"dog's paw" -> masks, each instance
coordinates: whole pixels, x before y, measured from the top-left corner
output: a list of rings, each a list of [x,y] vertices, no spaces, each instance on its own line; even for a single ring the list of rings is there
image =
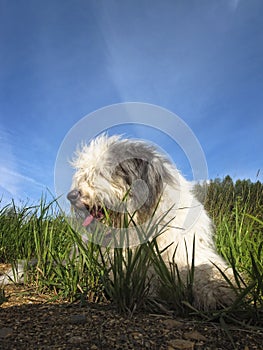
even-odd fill
[[[208,310],[213,310],[225,307],[232,305],[236,298],[237,294],[235,291],[235,286],[234,277],[231,269],[224,266],[221,266],[220,270],[214,266],[203,265],[196,268],[196,271],[193,289],[194,297],[194,302],[195,306],[199,309]]]
[[[214,310],[218,309],[232,305],[236,298],[236,294],[234,290],[228,282],[224,280],[213,280],[205,284],[200,285],[194,287],[194,304],[198,309],[207,310]]]

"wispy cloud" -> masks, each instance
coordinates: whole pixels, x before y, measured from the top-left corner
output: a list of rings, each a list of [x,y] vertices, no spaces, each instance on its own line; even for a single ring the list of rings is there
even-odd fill
[[[46,187],[44,184],[40,183],[33,178],[26,176],[11,169],[9,169],[1,165],[0,168],[1,178],[0,187],[2,191],[6,195],[16,200],[24,199],[25,197],[30,198],[30,194],[36,191],[40,192],[46,189]]]
[[[209,102],[222,93],[223,83],[224,78],[230,76],[233,70],[226,51],[227,45],[232,45],[230,37],[225,33],[232,24],[232,17],[225,14],[234,11],[238,6],[240,0],[230,0],[229,5],[223,6],[215,2],[208,2],[206,7],[198,6],[193,6],[194,10],[187,6],[176,5],[172,2],[165,5],[158,4],[152,10],[143,4],[139,7],[129,6],[125,15],[122,7],[113,2],[105,3],[101,6],[97,6],[97,15],[99,19],[100,29],[106,48],[108,63],[108,71],[120,95],[125,101],[132,100],[138,101],[141,95],[145,101],[163,105],[175,104],[184,106],[185,110],[194,107],[188,103],[194,104],[195,113]],[[187,11],[187,21],[183,23],[180,11]],[[119,20],[113,20],[116,16]]]
[[[20,167],[21,163],[17,158],[13,149],[18,147],[11,132],[7,132],[4,128],[1,128],[0,133],[0,146],[1,150],[0,161],[0,192],[5,196],[15,199],[19,200],[26,196],[26,197],[30,198],[30,193],[37,191],[41,192],[41,189],[45,189],[45,185],[39,182],[32,177],[25,175],[20,171]]]
[[[32,178],[21,174],[12,170],[1,167],[0,170],[4,176],[3,177],[4,179],[6,174],[6,178],[11,179],[11,182],[17,183],[18,184],[24,182],[26,182],[31,185],[43,188],[45,185],[39,182]],[[5,182],[8,183],[8,180]]]
[[[239,5],[240,1],[241,0],[230,0],[229,3],[230,8],[232,11],[236,11]]]

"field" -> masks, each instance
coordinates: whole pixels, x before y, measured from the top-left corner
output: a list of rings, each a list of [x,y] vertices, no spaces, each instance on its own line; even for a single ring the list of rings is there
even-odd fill
[[[108,252],[90,242],[86,246],[62,215],[55,200],[48,203],[43,197],[37,205],[22,205],[18,207],[13,203],[0,207],[0,262],[3,269],[10,263],[15,276],[18,262],[22,263],[26,269],[23,285],[1,287],[0,293],[1,310],[5,323],[0,322],[0,345],[5,349],[23,348],[14,329],[10,312],[25,325],[26,315],[30,315],[28,322],[31,327],[36,316],[41,320],[44,314],[48,314],[52,327],[42,320],[39,330],[31,331],[32,349],[52,348],[69,349],[101,349],[114,348],[169,349],[186,348],[203,349],[259,349],[262,341],[263,317],[263,185],[259,181],[255,183],[245,180],[233,182],[228,175],[224,180],[216,179],[207,185],[201,184],[195,187],[197,195],[204,204],[215,224],[215,240],[219,251],[233,268],[235,275],[237,300],[231,307],[205,312],[194,310],[191,290],[194,277],[194,267],[189,265],[189,278],[187,283],[183,283],[175,266],[169,271],[165,266],[157,249],[155,240],[141,245],[134,250],[126,249],[115,249],[113,258]],[[166,299],[153,297],[149,294],[150,283],[147,279],[147,268],[153,263],[162,283],[162,293]],[[40,340],[36,334],[43,332],[43,321],[48,334],[57,329],[56,336],[62,342],[56,347]],[[58,330],[63,320],[69,319],[68,340],[62,339]],[[116,332],[111,329],[113,339],[106,342],[105,338],[111,323]],[[89,329],[89,343],[83,336],[83,332]],[[89,328],[89,316],[93,321]],[[123,333],[132,334],[129,339]],[[156,226],[148,230],[159,230]],[[1,328],[5,330],[1,339]]]

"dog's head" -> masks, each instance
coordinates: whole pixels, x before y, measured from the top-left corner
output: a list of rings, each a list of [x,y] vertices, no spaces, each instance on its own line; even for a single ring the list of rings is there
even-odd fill
[[[118,226],[121,222],[120,218],[127,212],[133,216],[133,220],[136,224],[140,224],[152,215],[156,208],[161,197],[166,184],[174,182],[174,178],[169,171],[170,164],[169,160],[165,157],[153,146],[143,141],[127,139],[123,139],[119,136],[106,137],[106,135],[102,135],[93,140],[89,145],[84,145],[76,152],[76,156],[72,163],[76,171],[73,177],[72,187],[67,197],[75,210],[83,216],[83,226],[87,226],[95,219],[101,221],[109,219],[112,226]]]

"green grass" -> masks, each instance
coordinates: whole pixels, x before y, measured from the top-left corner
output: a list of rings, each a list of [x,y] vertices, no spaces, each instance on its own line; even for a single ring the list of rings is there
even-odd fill
[[[114,303],[120,312],[132,313],[142,308],[151,307],[156,311],[163,306],[172,309],[178,314],[184,315],[193,313],[207,319],[219,319],[221,323],[234,322],[245,324],[262,325],[263,307],[263,250],[262,187],[258,185],[243,198],[235,193],[235,185],[230,182],[221,185],[218,181],[215,186],[209,186],[205,204],[216,225],[215,239],[218,250],[231,265],[235,275],[237,299],[233,306],[218,311],[202,313],[193,309],[194,257],[188,263],[186,278],[182,278],[181,273],[173,262],[167,268],[157,244],[157,238],[166,228],[158,229],[158,224],[152,222],[143,230],[139,227],[137,233],[144,243],[135,248],[119,248],[112,250],[102,248],[91,242],[84,243],[79,235],[61,215],[56,201],[48,202],[43,197],[37,206],[26,205],[18,207],[12,202],[8,205],[0,207],[0,262],[15,264],[19,258],[26,261],[27,271],[24,283],[35,287],[36,291],[48,293],[51,297],[72,301],[78,299],[83,303],[90,301],[96,302],[108,300]],[[153,297],[151,293],[151,268],[158,276],[160,287],[160,299]],[[133,216],[125,218],[125,226],[133,225]],[[4,300],[4,293],[2,289],[0,302]],[[156,238],[147,242],[149,236]],[[166,300],[165,304],[161,305],[160,300]],[[31,264],[33,258],[38,262]]]
[[[192,306],[194,301],[193,293],[194,275],[195,271],[194,264],[195,257],[194,255],[195,239],[193,245],[193,254],[191,262],[187,261],[187,268],[185,272],[179,271],[177,264],[175,263],[176,247],[171,261],[168,267],[162,256],[163,251],[160,251],[156,239],[153,243],[153,264],[160,284],[159,288],[159,292],[157,296],[161,303],[165,303],[169,309],[173,309],[177,314],[182,315],[186,315],[193,310]],[[187,247],[185,247],[185,248],[187,252]]]

